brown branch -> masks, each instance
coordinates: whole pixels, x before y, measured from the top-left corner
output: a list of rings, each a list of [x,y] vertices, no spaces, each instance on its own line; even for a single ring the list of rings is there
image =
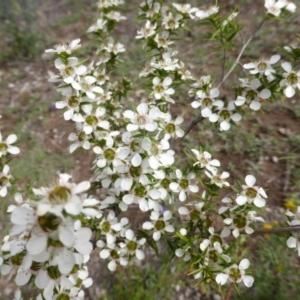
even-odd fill
[[[229,290],[226,297],[226,300],[231,300],[232,295],[233,293],[234,287],[234,283],[231,283]]]
[[[177,140],[178,141],[174,144],[177,144],[177,142],[181,142],[189,133],[198,123],[204,120],[205,119],[201,116],[198,116],[197,118],[191,121],[191,123],[187,129],[183,137]]]
[[[253,32],[247,41],[243,46],[236,60],[230,69],[225,75],[221,81],[220,82],[218,86],[219,89],[226,80],[235,68],[238,63],[239,63],[240,59],[242,56],[244,52],[248,45],[251,41],[255,35],[259,30],[262,26],[266,19],[264,18],[260,24],[258,26]]]
[[[273,234],[282,234],[296,232],[300,232],[300,225],[296,225],[298,226],[289,226],[276,228],[264,229],[256,229],[252,235],[256,235]]]

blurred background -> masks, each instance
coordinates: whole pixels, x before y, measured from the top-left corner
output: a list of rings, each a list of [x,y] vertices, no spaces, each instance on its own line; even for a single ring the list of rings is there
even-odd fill
[[[92,154],[79,151],[73,155],[69,154],[68,134],[74,130],[74,125],[64,120],[61,111],[56,110],[54,103],[60,99],[54,84],[47,82],[51,72],[55,72],[53,65],[53,57],[44,54],[45,49],[52,48],[55,44],[81,38],[83,47],[90,39],[85,32],[97,17],[96,1],[88,0],[0,0],[0,112],[2,116],[0,130],[5,137],[12,133],[17,134],[21,154],[11,162],[12,173],[24,188],[28,183],[36,187],[47,184],[59,172],[69,172],[76,181],[87,180],[91,175]],[[178,166],[185,161],[184,150],[202,147],[222,162],[222,169],[230,172],[232,180],[243,181],[246,174],[253,174],[267,191],[268,197],[264,227],[274,227],[284,223],[283,212],[287,207],[294,212],[300,200],[300,98],[296,96],[290,99],[280,99],[274,104],[264,103],[262,111],[255,113],[249,112],[238,127],[233,127],[227,132],[217,132],[209,122],[200,122],[184,141],[176,145],[176,150],[179,155]],[[91,257],[90,271],[95,283],[87,294],[86,299],[141,299],[145,300],[160,299],[203,299],[222,300],[229,287],[225,287],[222,292],[212,285],[201,284],[195,286],[196,282],[187,272],[180,262],[170,261],[170,254],[165,246],[161,245],[162,257],[158,258],[150,250],[145,261],[114,273],[109,272],[105,263],[99,261],[97,252]],[[251,289],[241,289],[241,294],[235,293],[229,299],[300,299],[299,274],[299,260],[296,253],[286,247],[287,236],[260,236],[248,242],[241,238],[236,255],[250,258],[255,284]],[[217,43],[208,39],[206,28],[197,26],[193,21],[188,24],[189,31],[183,31],[175,47],[179,52],[179,56],[194,75],[201,76],[210,74],[218,82],[221,73],[222,55],[216,47]],[[136,31],[142,23],[137,18],[138,0],[130,0],[123,6],[122,12],[128,19],[116,29],[115,36],[128,48],[117,75],[128,76],[133,82],[134,88],[128,99],[128,104],[139,100],[146,92],[138,77],[146,59],[140,43],[135,40]],[[297,13],[283,21],[270,21],[263,26],[245,52],[241,62],[245,63],[279,53],[285,59],[285,55],[279,48],[296,41],[300,26],[299,7]],[[240,0],[236,1],[219,0],[219,5],[224,8],[224,14],[228,13],[237,5],[241,5],[239,20],[244,29],[237,38],[228,60],[229,66],[235,59],[244,42],[261,20],[263,1]],[[192,102],[183,90],[176,94],[176,106],[173,110],[173,116],[182,115],[185,119],[185,129],[197,114],[188,103]],[[0,238],[9,232],[9,220],[5,211],[13,199],[0,200]],[[227,100],[235,99],[232,88],[244,74],[240,67],[223,87],[221,92]],[[12,299],[16,288],[11,279],[0,278],[1,300]],[[82,57],[92,59],[94,47],[89,45],[81,50]],[[194,1],[189,2],[199,8],[215,1]],[[37,293],[26,286],[24,299],[29,299]],[[134,215],[134,221],[137,226],[146,215]]]

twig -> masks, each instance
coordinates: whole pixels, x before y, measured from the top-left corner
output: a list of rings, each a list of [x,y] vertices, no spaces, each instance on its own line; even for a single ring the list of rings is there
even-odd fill
[[[286,168],[285,177],[283,191],[286,192],[289,186],[290,178],[291,170],[291,166],[287,158],[286,161]]]
[[[222,82],[224,78],[225,74],[227,60],[227,56],[226,47],[227,46],[223,45],[223,61],[222,72],[220,82]]]
[[[265,229],[256,229],[252,235],[256,235],[273,234],[282,234],[294,232],[300,232],[300,225],[296,225],[298,226],[291,226],[275,228]]]
[[[234,288],[234,283],[231,283],[231,284],[226,297],[226,300],[230,300],[232,296]]]
[[[205,119],[201,116],[198,116],[196,119],[192,120],[191,124],[190,124],[185,133],[183,137],[182,138],[177,140],[177,142],[181,142],[189,133],[198,123],[204,120]]]
[[[239,64],[239,61],[249,43],[250,43],[252,39],[258,31],[262,26],[266,19],[263,19],[261,23],[258,26],[253,32],[247,41],[243,46],[235,62],[230,69],[224,76],[223,73],[225,70],[226,62],[227,60],[226,51],[224,51],[224,59],[222,71],[222,79],[219,84],[217,88],[220,88],[225,81],[232,72],[236,66],[237,65]],[[190,125],[186,131],[183,137],[179,140],[177,141],[182,141],[189,133],[199,122],[203,120],[204,119],[200,116],[193,120],[192,121]]]
[[[218,87],[219,89],[226,80],[235,68],[243,54],[248,45],[251,41],[255,35],[262,26],[266,19],[264,18],[260,24],[258,26],[253,32],[247,41],[242,48],[236,60],[230,69],[226,74],[220,83],[219,83]]]

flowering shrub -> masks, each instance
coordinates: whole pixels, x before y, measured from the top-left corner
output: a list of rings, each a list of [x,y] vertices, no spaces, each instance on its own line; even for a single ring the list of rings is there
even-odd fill
[[[53,47],[45,52],[55,55],[54,65],[58,72],[48,80],[57,83],[62,100],[55,103],[58,109],[64,109],[63,119],[75,122],[74,133],[70,134],[70,153],[81,150],[94,151],[95,157],[93,164],[94,176],[89,180],[75,185],[68,174],[60,174],[56,181],[45,187],[33,188],[21,193],[10,173],[9,160],[20,151],[14,144],[17,138],[13,133],[4,140],[0,134],[1,197],[5,197],[11,190],[14,195],[16,203],[8,208],[12,225],[10,234],[3,239],[0,255],[1,275],[9,274],[20,287],[31,281],[41,292],[36,299],[84,299],[83,289],[92,285],[87,266],[91,252],[97,247],[101,259],[107,260],[109,270],[115,271],[119,265],[126,266],[135,259],[141,260],[145,258],[145,248],[150,246],[158,253],[157,242],[162,241],[168,244],[178,259],[182,259],[192,275],[200,280],[224,285],[229,281],[251,287],[255,279],[247,272],[251,261],[242,257],[236,261],[231,256],[232,244],[243,234],[252,235],[263,220],[259,215],[267,202],[267,194],[252,175],[245,175],[245,183],[237,189],[229,182],[230,173],[222,171],[220,162],[201,149],[190,149],[186,165],[180,169],[176,164],[176,153],[172,148],[174,141],[184,138],[192,128],[184,132],[180,127],[183,122],[183,117],[174,118],[170,111],[171,106],[176,104],[176,93],[181,86],[189,88],[188,95],[192,98],[190,104],[203,118],[214,124],[216,130],[226,131],[240,121],[248,108],[254,111],[260,110],[264,101],[273,101],[279,95],[291,97],[300,90],[300,73],[297,69],[300,53],[298,46],[285,46],[285,51],[291,61],[280,61],[280,55],[276,54],[270,58],[244,64],[246,75],[235,88],[231,101],[222,100],[220,88],[234,70],[247,46],[258,29],[267,21],[286,13],[296,12],[296,5],[284,0],[266,0],[264,19],[245,44],[231,68],[226,73],[225,66],[219,84],[215,83],[217,79],[206,75],[196,79],[179,58],[173,47],[177,35],[189,19],[213,27],[212,38],[221,40],[225,51],[230,50],[235,36],[240,30],[235,10],[225,18],[217,5],[201,10],[188,4],[174,4],[168,8],[162,1],[149,0],[140,4],[139,17],[145,24],[137,33],[136,39],[143,44],[146,53],[151,57],[139,75],[149,87],[147,96],[135,107],[129,109],[126,100],[128,91],[134,88],[128,79],[113,81],[114,75],[126,47],[112,38],[113,29],[125,18],[117,10],[122,0],[102,0],[97,3],[100,13],[99,18],[88,30],[98,44],[94,60],[88,64],[82,59],[75,56],[82,46],[79,39]],[[140,228],[133,229],[128,218],[119,215],[135,205],[143,212],[148,212],[149,220],[144,222]],[[287,212],[287,223],[292,233],[299,224],[299,210],[295,213]],[[297,234],[292,234],[287,241],[287,247],[300,249]],[[231,189],[230,196],[223,198],[219,207],[220,192],[222,188]]]

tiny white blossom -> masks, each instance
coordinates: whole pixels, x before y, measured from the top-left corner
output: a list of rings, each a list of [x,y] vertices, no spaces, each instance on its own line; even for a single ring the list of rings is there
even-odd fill
[[[272,76],[273,73],[276,73],[275,69],[273,69],[271,65],[277,63],[280,59],[280,55],[273,55],[269,60],[267,59],[260,59],[259,61],[246,64],[245,64],[242,66],[246,69],[250,69],[250,73],[253,74],[259,74],[267,76]]]
[[[227,268],[223,271],[225,273],[219,273],[216,277],[216,282],[221,285],[225,285],[227,281],[239,283],[243,281],[245,285],[245,286],[250,287],[253,285],[254,279],[252,276],[248,275],[245,274],[245,270],[249,268],[250,262],[248,259],[243,259],[239,264],[239,265],[234,264]]]
[[[50,49],[44,51],[47,53],[58,53],[56,54],[65,53],[70,54],[80,47],[80,39],[76,39],[69,43],[65,43],[56,45],[55,44],[54,49]]]
[[[283,78],[280,83],[280,87],[281,86],[285,87],[284,92],[285,96],[289,98],[293,97],[295,94],[295,90],[297,87],[300,91],[300,71],[297,72],[292,69],[292,67],[291,63],[287,62],[283,62],[281,66],[287,72],[283,73]]]
[[[17,138],[18,137],[14,134],[9,135],[5,141],[2,140],[2,135],[0,131],[0,157],[7,154],[7,152],[11,154],[15,155],[20,153],[20,149],[18,147],[14,146],[11,145],[16,142]]]
[[[263,188],[258,186],[255,186],[256,179],[255,177],[251,175],[247,175],[245,179],[246,185],[242,185],[243,190],[241,194],[236,198],[236,203],[239,205],[243,205],[247,203],[247,201],[250,205],[252,202],[258,207],[264,207],[266,203],[265,199],[263,198],[267,198],[267,196]]]

